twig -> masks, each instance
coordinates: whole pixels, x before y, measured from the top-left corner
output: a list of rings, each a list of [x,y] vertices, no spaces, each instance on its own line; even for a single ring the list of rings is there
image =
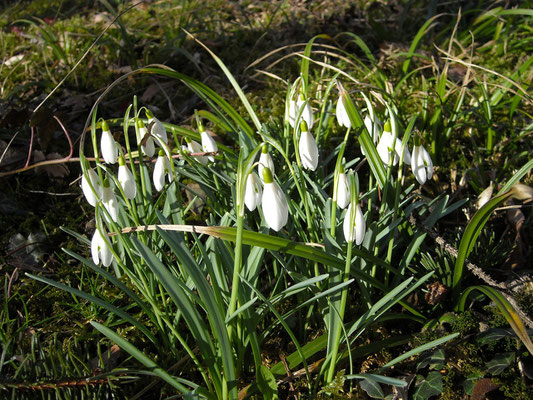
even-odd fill
[[[509,286],[505,283],[498,283],[487,274],[479,267],[467,260],[465,263],[467,269],[471,271],[473,275],[484,281],[488,285],[500,289],[502,294],[514,308],[518,315],[529,328],[533,329],[533,322],[520,307],[514,298],[509,292]],[[410,223],[424,230],[435,242],[441,246],[450,254],[457,259],[458,254],[458,250],[454,247],[447,243],[445,239],[419,221],[411,214],[409,218]]]
[[[80,157],[64,157],[66,158],[51,160],[47,160],[35,163],[27,166],[28,167],[21,168],[11,171],[4,172],[0,172],[0,178],[3,177],[23,172],[42,166],[59,164],[76,162],[80,162]],[[199,156],[203,156],[218,155],[218,152],[203,152],[199,153],[187,153],[187,155],[192,157]],[[183,157],[181,154],[172,155],[172,158],[175,159]],[[157,159],[147,158],[144,162],[150,161],[155,163]],[[84,158],[89,161],[95,161],[97,158],[91,157]],[[105,160],[102,158],[97,159],[103,162]],[[134,160],[135,163],[139,163],[139,161]],[[128,159],[128,155],[126,153],[126,159]]]

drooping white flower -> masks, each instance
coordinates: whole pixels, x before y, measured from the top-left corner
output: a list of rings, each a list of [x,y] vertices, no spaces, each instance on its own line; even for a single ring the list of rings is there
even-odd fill
[[[201,145],[197,142],[193,140],[186,139],[189,152],[192,153],[203,153],[204,151]],[[208,165],[206,164],[210,161],[209,160],[206,156],[194,156],[194,157],[197,161],[203,165]]]
[[[250,211],[254,211],[257,206],[261,204],[262,197],[262,193],[261,184],[259,179],[255,173],[251,172],[248,176],[246,180],[244,201],[246,206]]]
[[[376,115],[375,118],[374,122],[369,115],[366,115],[364,121],[365,126],[367,129],[371,138],[372,138],[374,143],[377,143],[379,138],[379,131],[380,123],[379,125],[379,120]]]
[[[108,179],[106,178],[103,185],[103,193],[102,202],[105,208],[108,212],[111,218],[114,222],[118,222],[118,217],[119,211],[117,199]]]
[[[366,223],[360,205],[358,204],[355,205],[355,210],[353,207],[353,203],[350,203],[344,218],[343,225],[343,230],[346,241],[351,242],[355,241],[357,245],[360,245],[363,241],[366,231]],[[350,229],[351,225],[352,217],[354,222],[353,225],[353,229]],[[355,214],[352,216],[352,212]]]
[[[336,115],[337,121],[340,126],[343,126],[349,129],[352,125],[345,107],[342,101],[342,96],[339,96],[336,107]]]
[[[150,110],[146,110],[145,112],[148,119],[148,124],[152,124],[151,129],[151,133],[156,137],[157,137],[164,142],[168,144],[168,139],[166,129],[162,122],[156,118]]]
[[[218,147],[216,142],[213,138],[207,131],[203,130],[201,132],[201,136],[202,146],[203,152],[218,152]],[[214,162],[214,159],[215,160],[213,156],[208,156],[209,161]]]
[[[106,121],[103,121],[102,126],[102,131],[100,147],[105,162],[111,164],[116,164],[118,157],[118,148]]]
[[[142,144],[145,138],[148,133],[148,131],[144,125],[143,121],[140,119],[137,120],[138,131],[138,135],[137,139],[138,145],[141,145],[141,149],[143,154],[147,155],[148,157],[152,157],[155,152],[155,147],[154,140],[152,136],[147,137],[145,142]]]
[[[126,198],[130,200],[134,198],[136,195],[137,186],[132,173],[125,164],[125,161],[123,157],[119,157],[119,161],[118,176],[118,180]]]
[[[308,169],[315,171],[317,167],[319,155],[318,154],[318,148],[314,137],[307,129],[306,121],[302,121],[301,126],[301,132],[299,140],[299,153],[301,161],[303,168]]]
[[[259,159],[258,170],[259,176],[262,182],[264,182],[263,173],[264,167],[268,167],[273,176],[275,176],[275,170],[273,161],[269,153],[268,152],[268,147],[267,145],[263,145],[261,150],[261,154]]]
[[[427,179],[431,179],[433,172],[433,164],[430,156],[426,149],[421,145],[414,145],[411,160],[411,164],[413,173],[418,182],[422,185],[426,182]]]
[[[273,179],[272,173],[268,167],[263,168],[264,189],[263,187],[262,204],[263,214],[266,222],[269,227],[278,232],[283,226],[285,226],[288,220],[288,205],[286,197],[284,193],[278,185]]]
[[[351,196],[350,188],[348,180],[346,174],[343,172],[341,172],[338,177],[336,196],[336,202],[338,206],[342,209],[346,208],[350,204]]]
[[[387,122],[376,149],[380,157],[385,165],[388,166],[391,164],[395,166],[398,164],[402,146],[402,141],[397,137],[395,141],[391,131],[390,124],[391,123]],[[403,162],[407,164],[411,164],[411,155],[406,145],[404,150],[403,157]],[[392,152],[393,158],[391,155]]]
[[[113,257],[112,253],[104,239],[101,235],[98,229],[96,229],[93,235],[91,242],[91,253],[94,264],[99,265],[101,261],[104,266],[107,267],[111,264]]]
[[[303,94],[300,94],[295,102],[292,98],[289,103],[289,121],[290,125],[294,128],[299,121],[296,121],[301,110],[301,119],[305,121],[310,129],[314,125],[314,117],[309,101],[306,101]]]
[[[92,169],[87,169],[87,178],[85,174],[82,177],[82,182],[81,184],[82,190],[89,204],[95,207],[97,202],[102,196],[102,183],[97,173]]]
[[[162,190],[165,184],[165,174],[167,177],[169,182],[173,182],[173,176],[169,160],[167,158],[163,150],[159,150],[159,154],[154,167],[153,176],[154,187],[158,192]]]

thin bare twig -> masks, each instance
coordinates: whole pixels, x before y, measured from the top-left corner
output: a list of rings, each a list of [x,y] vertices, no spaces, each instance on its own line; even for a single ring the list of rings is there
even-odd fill
[[[533,322],[525,312],[519,306],[513,296],[509,292],[509,286],[505,283],[498,283],[493,279],[479,267],[467,260],[466,260],[465,264],[468,270],[474,275],[483,281],[488,285],[499,289],[502,294],[514,308],[518,315],[529,328],[533,329]],[[435,242],[441,246],[450,254],[457,259],[458,254],[458,250],[454,247],[447,243],[445,239],[440,236],[434,231],[426,226],[412,215],[409,218],[410,223],[424,230]]]

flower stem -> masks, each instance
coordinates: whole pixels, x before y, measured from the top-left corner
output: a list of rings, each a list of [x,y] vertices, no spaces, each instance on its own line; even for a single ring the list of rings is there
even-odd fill
[[[329,363],[329,367],[326,382],[331,382],[334,376],[336,364],[336,360],[340,343],[341,333],[342,330],[340,326],[336,331],[336,336],[333,342],[333,348],[331,353],[331,357]],[[349,241],[347,244],[347,251],[344,275],[343,283],[348,280],[351,266],[352,252],[352,248],[353,242]],[[341,297],[340,307],[338,319],[339,324],[343,324],[346,304],[347,299],[348,287],[345,287],[342,292]]]

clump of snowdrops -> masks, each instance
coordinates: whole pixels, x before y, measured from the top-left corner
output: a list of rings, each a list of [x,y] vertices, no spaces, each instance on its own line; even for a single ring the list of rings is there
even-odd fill
[[[124,292],[131,303],[126,308],[115,305],[112,300],[70,289],[46,278],[35,278],[93,301],[111,315],[106,324],[92,321],[92,325],[180,393],[206,398],[232,399],[259,392],[264,398],[276,398],[280,379],[300,368],[310,398],[333,381],[339,372],[348,380],[382,392],[382,385],[406,386],[406,382],[392,376],[389,368],[406,358],[454,338],[458,334],[449,334],[394,358],[371,373],[359,374],[352,354],[365,355],[388,347],[406,344],[410,338],[392,336],[370,346],[361,341],[364,330],[391,318],[422,325],[431,322],[425,312],[404,301],[409,294],[422,287],[434,273],[417,269],[417,254],[425,234],[407,221],[413,212],[423,216],[428,227],[464,203],[450,204],[447,197],[425,200],[418,195],[418,188],[433,178],[432,158],[424,146],[424,134],[415,130],[416,117],[399,116],[395,104],[369,92],[348,93],[336,74],[317,82],[310,82],[307,68],[287,89],[284,115],[262,122],[230,73],[217,58],[248,113],[243,116],[211,89],[196,80],[166,68],[150,67],[140,71],[179,79],[205,101],[207,109],[198,111],[188,126],[171,125],[135,100],[120,120],[99,120],[95,106],[90,121],[93,161],[89,161],[81,144],[82,189],[88,203],[95,208],[96,229],[90,242],[90,259],[66,250],[71,255]],[[133,326],[143,335],[144,345],[155,348],[161,359],[186,360],[187,367],[178,371],[157,363],[112,328],[118,324]],[[270,339],[281,335],[288,339],[292,353],[275,365],[264,365],[263,356]],[[224,137],[224,146],[206,127]]]

